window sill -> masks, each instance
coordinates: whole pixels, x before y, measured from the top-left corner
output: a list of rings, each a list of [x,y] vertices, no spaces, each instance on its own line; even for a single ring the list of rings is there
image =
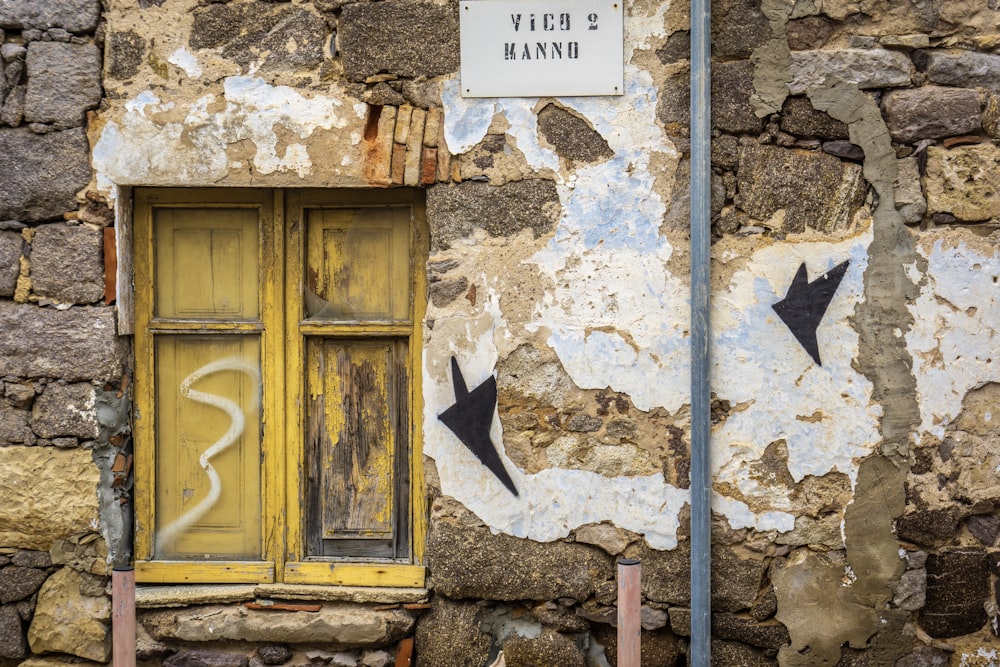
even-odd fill
[[[348,602],[374,604],[401,604],[426,602],[429,590],[422,588],[370,587],[307,585],[274,583],[262,584],[210,585],[206,584],[184,585],[136,585],[136,607],[143,609],[182,607],[193,605],[235,603],[266,599],[274,599],[331,602]]]

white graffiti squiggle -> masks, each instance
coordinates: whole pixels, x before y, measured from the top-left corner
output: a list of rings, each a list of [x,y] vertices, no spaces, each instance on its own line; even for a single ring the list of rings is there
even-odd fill
[[[220,477],[210,462],[211,458],[225,450],[238,440],[244,431],[246,420],[242,407],[231,400],[212,394],[192,389],[191,385],[205,376],[222,371],[236,371],[250,375],[254,381],[254,394],[250,404],[257,404],[260,397],[261,375],[258,367],[237,357],[226,357],[209,363],[189,374],[180,384],[179,391],[186,398],[218,408],[227,414],[231,421],[229,429],[199,456],[199,463],[209,478],[210,486],[208,494],[194,507],[182,514],[158,532],[156,540],[157,552],[163,554],[164,547],[197,522],[215,505],[222,493],[222,485]]]

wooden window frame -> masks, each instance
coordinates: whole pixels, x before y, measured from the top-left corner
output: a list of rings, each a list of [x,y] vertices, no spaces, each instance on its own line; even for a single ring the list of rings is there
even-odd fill
[[[429,247],[421,191],[408,189],[353,190],[210,188],[135,188],[134,193],[135,330],[135,566],[137,581],[145,583],[269,583],[405,587],[423,587],[425,579],[426,500],[422,466],[422,403],[421,332],[426,302],[425,263]],[[261,408],[262,461],[261,476],[262,545],[260,561],[154,560],[156,402],[154,376],[154,336],[177,332],[207,332],[223,328],[216,323],[200,321],[158,321],[154,316],[153,212],[157,208],[256,208],[259,212],[259,239],[262,401]],[[309,209],[407,206],[410,211],[410,319],[404,324],[348,322],[325,326],[325,331],[361,338],[391,335],[408,337],[408,518],[409,553],[397,558],[306,556],[305,439],[305,335],[299,332],[315,325],[302,321],[306,218]]]

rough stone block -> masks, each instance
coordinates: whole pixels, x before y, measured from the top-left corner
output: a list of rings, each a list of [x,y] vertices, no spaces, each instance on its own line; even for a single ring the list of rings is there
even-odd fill
[[[900,142],[907,143],[923,139],[930,139],[968,134],[979,131],[981,123],[981,99],[978,91],[968,89],[929,86],[908,90],[892,91],[885,96],[883,103],[887,125],[893,139]]]
[[[1000,55],[980,53],[964,50],[952,52],[933,51],[928,54],[926,69],[929,80],[934,83],[946,86],[954,86],[964,88],[981,88],[993,91],[1000,91]]]
[[[575,537],[577,542],[598,546],[607,553],[612,556],[622,553],[628,545],[630,540],[624,531],[609,523],[584,525],[576,530]]]
[[[651,549],[644,545],[632,546],[626,553],[627,557],[639,559],[642,563],[641,580],[642,596],[649,601],[685,607],[690,605],[690,542],[682,541],[675,549],[668,551],[659,551]]]
[[[21,620],[16,607],[11,605],[0,606],[0,660],[5,659],[19,660],[26,657],[28,648],[22,628]]]
[[[562,597],[584,600],[591,596],[599,584],[614,577],[614,571],[610,557],[599,550],[579,544],[556,542],[543,544],[502,534],[493,535],[486,527],[463,526],[451,520],[440,520],[435,524],[428,541],[427,556],[436,591],[449,597],[497,600],[551,600]]]
[[[93,529],[99,523],[97,488],[100,475],[89,451],[78,449],[57,449],[49,447],[0,447],[0,512],[0,544],[14,544],[31,549],[48,550],[56,540]]]
[[[76,209],[75,194],[90,182],[89,147],[84,131],[79,128],[36,135],[27,128],[4,129],[0,130],[0,173],[4,174],[3,194],[0,198],[0,220],[13,219],[30,222],[62,217],[65,212]]]
[[[38,591],[47,577],[45,571],[33,568],[12,566],[0,569],[0,603],[4,604],[21,600],[28,598]]]
[[[290,612],[250,610],[241,606],[203,606],[173,610],[152,611],[141,614],[140,623],[153,638],[161,641],[212,642],[226,640],[277,643],[328,643],[358,646],[381,646],[395,642],[411,633],[414,625],[414,617],[402,609],[378,611],[362,605],[341,603],[323,605],[318,612]]]
[[[765,561],[752,558],[743,558],[729,549],[719,546],[712,549],[712,609],[718,611],[738,611],[750,608],[758,596],[767,566]]]
[[[480,617],[485,609],[472,602],[456,602],[440,597],[435,600],[431,611],[425,615],[417,626],[415,639],[416,651],[416,667],[466,667],[471,664],[478,665],[486,664],[491,649],[491,637],[480,629]],[[462,647],[461,655],[454,647]]]
[[[249,663],[249,658],[243,654],[203,651],[182,651],[162,661],[163,667],[247,667]]]
[[[385,0],[381,2],[348,4],[343,9],[338,28],[338,43],[344,65],[345,75],[350,81],[360,82],[372,76],[386,73],[408,78],[441,76],[458,70],[459,61],[458,2],[442,5],[404,0]]]
[[[548,629],[544,629],[537,637],[522,637],[514,632],[503,644],[503,649],[506,663],[512,667],[519,666],[527,667],[531,665],[558,665],[562,667],[585,667],[586,663],[585,656],[581,650],[571,638]]]
[[[16,566],[24,568],[39,568],[43,569],[51,566],[52,562],[50,554],[46,551],[32,550],[20,550],[11,559],[11,563]]]
[[[927,203],[923,193],[919,169],[918,158],[912,157],[899,160],[897,164],[897,177],[894,185],[895,193],[895,205],[906,223],[913,224],[921,221],[927,210]]]
[[[45,30],[51,28],[61,28],[73,33],[85,33],[95,30],[100,12],[100,0],[4,0],[0,5],[0,27],[4,28]]]
[[[684,653],[684,649],[676,636],[670,632],[654,632],[640,631],[640,664],[651,666],[667,666],[687,664]],[[604,648],[603,655],[610,665],[618,665],[617,643],[617,630],[609,625],[596,625],[591,628],[592,635],[598,644]]]
[[[952,652],[944,649],[927,646],[919,645],[912,652],[897,660],[894,667],[949,667]]]
[[[981,548],[966,547],[943,551],[938,554],[930,554],[927,563],[927,582],[926,603],[919,617],[920,626],[931,636],[937,638],[957,637],[977,631],[989,620],[984,605],[991,593],[989,585],[990,579],[987,552]]]
[[[2,110],[0,110],[0,122],[11,127],[15,127],[21,124],[23,117],[24,101],[26,90],[26,86],[22,84],[14,86],[5,99]]]
[[[549,104],[538,113],[538,129],[542,137],[553,146],[557,154],[569,160],[593,163],[609,159],[614,154],[607,142],[586,120],[554,104]]]
[[[827,42],[834,28],[833,24],[821,16],[807,16],[802,18],[791,20],[786,24],[786,32],[789,48],[794,51],[811,50],[819,49]]]
[[[807,97],[790,97],[786,101],[782,110],[780,128],[785,132],[795,135],[809,137],[814,137],[826,140],[848,139],[848,130],[847,125],[833,118],[826,113],[814,108]]]
[[[68,654],[99,662],[108,662],[111,656],[111,641],[110,626],[111,606],[110,599],[104,595],[90,596],[82,594],[83,575],[69,568],[63,568],[48,578],[40,590],[34,616],[28,632],[29,645],[34,653],[58,652]]]
[[[928,208],[929,213],[950,213],[961,220],[970,221],[987,220],[1000,214],[1000,149],[991,143],[959,147],[948,150],[935,146],[929,147],[925,182]]]
[[[794,530],[779,534],[775,541],[780,544],[801,545],[821,545],[832,550],[844,549],[843,539],[841,531],[841,516],[837,513],[831,513],[819,518],[814,518],[807,516],[796,516]]]
[[[981,123],[984,131],[991,137],[995,139],[1000,137],[1000,95],[989,93],[986,97]]]
[[[737,62],[713,64],[713,75],[711,83],[711,112],[713,127],[729,132],[740,133],[758,133],[763,127],[764,121],[756,116],[750,103],[750,96],[753,92],[752,79],[752,64],[749,60]],[[689,136],[690,114],[690,71],[685,69],[672,75],[661,87],[661,93],[657,108],[657,116],[664,125],[668,136],[685,137]]]
[[[93,303],[102,299],[104,292],[104,266],[102,257],[103,235],[101,231],[85,225],[68,226],[62,223],[39,226],[32,241],[31,264],[31,276],[34,293],[65,303]]]
[[[773,667],[779,663],[747,645],[736,642],[712,639],[711,644],[711,667]]]
[[[36,41],[29,44],[27,56],[28,77],[24,111],[24,119],[30,123],[54,123],[66,128],[84,125],[87,110],[94,109],[99,105],[102,93],[101,82],[101,56],[97,45]]]
[[[19,232],[11,231],[0,231],[0,296],[7,297],[13,296],[20,269],[20,259],[22,247],[22,238]]]
[[[462,276],[458,278],[442,280],[432,283],[428,289],[428,294],[434,306],[439,308],[447,306],[461,295],[468,291],[469,283],[466,277]]]
[[[856,84],[862,89],[890,88],[908,86],[911,80],[912,63],[905,53],[880,49],[843,49],[835,50],[796,51],[791,53],[791,70],[792,80],[788,85],[792,95],[800,95],[812,89],[822,87],[827,76],[833,75],[847,82]]]
[[[923,546],[940,546],[949,541],[957,529],[957,521],[949,510],[937,509],[939,510],[920,510],[898,518],[895,527],[897,536],[901,539]]]
[[[265,70],[311,68],[323,62],[323,48],[329,35],[325,21],[319,16],[303,8],[255,2],[254,3],[210,4],[195,11],[189,41],[190,46],[195,49],[218,48],[222,56],[234,61],[244,68],[255,67]]]
[[[721,59],[742,59],[749,58],[753,50],[768,41],[771,36],[769,22],[761,10],[761,0],[716,0],[711,3],[712,24],[711,47],[713,57]]]
[[[454,241],[469,236],[475,228],[482,228],[493,237],[514,235],[526,228],[532,229],[536,236],[550,231],[562,211],[555,183],[545,179],[530,179],[497,186],[471,181],[453,185],[431,187],[427,192],[427,217],[434,249],[448,249]]]
[[[20,409],[11,405],[6,400],[0,403],[0,445],[13,444],[22,444],[31,445],[35,443],[35,438],[30,428],[30,411],[26,409]]]
[[[97,438],[99,431],[96,410],[96,393],[94,387],[87,383],[76,383],[67,385],[53,384],[48,385],[43,393],[35,400],[32,415],[32,428],[37,435],[43,438],[53,438],[71,436],[88,439]]]
[[[859,165],[845,163],[832,156],[820,153],[753,144],[741,147],[738,177],[739,198],[736,204],[754,219],[765,221],[780,209],[786,210],[782,230],[786,232],[800,232],[808,227],[823,232],[830,232],[848,227],[855,211],[864,201],[866,188]]]
[[[909,570],[903,573],[894,591],[893,603],[896,607],[908,611],[918,611],[923,608],[926,603],[926,570],[920,569],[918,570]]]
[[[107,71],[110,78],[122,80],[128,79],[136,75],[143,62],[146,50],[146,42],[138,33],[129,30],[121,32],[114,32],[108,36],[106,44],[105,58],[107,62]]]
[[[776,649],[790,643],[790,636],[786,627],[779,622],[773,620],[760,623],[748,618],[729,613],[717,613],[712,615],[711,623],[713,636],[720,639],[737,641],[763,648]]]
[[[750,98],[754,91],[753,82],[754,65],[748,60],[742,61],[712,64],[712,105],[711,114],[713,127],[734,134],[757,134],[763,129],[764,121],[755,114]]]
[[[43,308],[33,305],[0,301],[0,376],[60,378],[69,382],[94,380],[105,381],[116,381],[120,379],[127,350],[124,339],[119,339],[116,333],[115,309],[106,307],[78,307],[62,310]]]

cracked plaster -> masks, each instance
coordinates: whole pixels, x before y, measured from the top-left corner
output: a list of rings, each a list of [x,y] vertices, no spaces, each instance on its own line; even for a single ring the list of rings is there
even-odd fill
[[[308,176],[316,185],[361,183],[360,175],[340,163],[330,164],[326,157],[334,146],[343,154],[346,146],[359,147],[367,106],[359,102],[348,104],[341,90],[329,95],[305,96],[290,87],[272,85],[257,76],[226,76],[219,94],[211,93],[191,99],[173,90],[141,91],[91,129],[94,146],[92,158],[99,190],[111,193],[115,185],[295,185]],[[197,68],[197,59],[177,56],[189,68]]]

